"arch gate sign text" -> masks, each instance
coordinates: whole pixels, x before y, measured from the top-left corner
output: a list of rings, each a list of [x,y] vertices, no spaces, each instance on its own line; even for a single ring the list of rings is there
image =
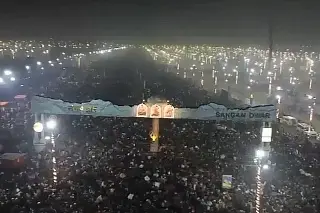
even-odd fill
[[[276,108],[272,105],[255,106],[242,109],[229,109],[222,105],[211,103],[194,108],[176,108],[165,101],[157,98],[149,99],[147,102],[132,106],[121,106],[115,105],[108,101],[94,100],[84,103],[71,103],[53,99],[36,96],[31,100],[31,109],[35,116],[35,123],[39,122],[43,123],[47,115],[85,115],[97,117],[97,116],[114,117],[127,117],[148,118],[152,119],[152,128],[150,132],[151,143],[150,144],[150,151],[155,152],[159,151],[159,119],[189,119],[208,120],[223,121],[230,120],[235,122],[240,121],[248,121],[271,122],[276,120]],[[45,148],[45,128],[40,135],[35,133],[34,140],[34,145],[40,147]]]

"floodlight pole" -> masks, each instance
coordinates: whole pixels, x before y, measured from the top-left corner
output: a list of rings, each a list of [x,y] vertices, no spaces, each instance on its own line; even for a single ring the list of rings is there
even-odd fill
[[[271,150],[271,136],[264,136],[263,133],[264,128],[272,128],[272,123],[270,122],[262,122],[261,133],[262,137],[261,138],[260,150],[263,152],[263,156],[256,156],[257,164],[256,186],[257,187],[256,190],[255,209],[256,213],[260,213],[261,209],[261,196],[263,193],[261,176],[262,168],[262,164],[268,163],[269,154]]]
[[[256,185],[257,185],[256,194],[255,207],[256,213],[260,213],[261,207],[261,199],[260,199],[262,194],[262,190],[261,173],[261,159],[258,158],[258,160],[257,164],[258,164],[257,168]]]
[[[57,173],[56,156],[56,146],[55,142],[54,129],[52,129],[51,132],[51,136],[52,152],[52,168],[53,184],[55,185],[57,182]]]
[[[43,131],[40,133],[34,131],[33,142],[34,147],[36,151],[36,152],[40,152],[44,150],[45,149],[45,145],[46,143],[45,138],[44,131]],[[39,122],[43,124],[44,124],[44,115],[42,114],[35,113],[34,115],[34,119],[35,123]]]
[[[57,119],[55,115],[52,115],[48,117],[48,121],[46,122],[46,126],[49,131],[50,131],[51,146],[52,167],[52,172],[53,184],[53,188],[57,183],[58,179],[57,174],[58,173],[57,168],[56,150],[55,135],[55,131],[57,127],[57,123],[56,125]]]

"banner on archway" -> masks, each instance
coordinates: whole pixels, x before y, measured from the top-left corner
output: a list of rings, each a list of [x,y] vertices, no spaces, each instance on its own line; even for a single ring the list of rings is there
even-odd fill
[[[178,108],[166,103],[141,104],[132,106],[121,106],[115,105],[108,101],[94,100],[84,103],[71,103],[58,100],[36,96],[32,98],[31,107],[32,113],[54,114],[63,115],[67,114],[72,115],[87,115],[94,116],[117,117],[134,117],[153,118],[176,119],[188,119],[211,120],[221,121],[225,120],[238,121],[261,121],[270,122],[276,120],[276,108],[272,105],[264,105],[244,108],[242,109],[230,109],[222,105],[211,103],[194,108]]]

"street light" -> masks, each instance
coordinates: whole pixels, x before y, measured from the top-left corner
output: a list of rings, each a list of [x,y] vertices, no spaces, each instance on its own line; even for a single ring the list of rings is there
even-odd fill
[[[16,80],[15,77],[10,77],[10,81],[15,81]]]
[[[37,65],[40,66],[41,66],[42,63],[39,61],[37,61]]]
[[[307,98],[311,100],[311,99],[315,99],[316,98],[309,94],[305,95],[307,96]]]
[[[276,95],[278,105],[279,104],[281,103],[281,96],[280,95]]]
[[[237,73],[236,74],[236,84],[238,84],[238,76],[239,78],[238,74],[239,74],[238,70],[234,69],[233,68],[233,72]]]
[[[308,129],[309,135],[311,131],[311,127],[313,118],[313,106],[309,106],[310,110],[309,121],[309,125]]]
[[[40,122],[36,122],[33,126],[33,130],[38,133],[42,132],[44,128],[42,123]]]
[[[11,75],[12,75],[12,71],[8,70],[4,70],[4,75],[8,76]]]
[[[263,165],[262,169],[264,170],[268,170],[269,169],[269,165],[268,164],[264,164],[266,165]]]
[[[309,90],[312,90],[312,82],[313,84],[312,76],[309,76]],[[310,73],[310,75],[311,75],[311,74]]]
[[[4,83],[4,79],[0,77],[0,83]]]
[[[50,120],[46,122],[46,127],[51,130],[54,130],[56,128],[57,124],[56,120],[52,119],[50,119]]]
[[[280,95],[276,95],[277,103],[278,104],[276,116],[277,116],[278,119],[279,117],[280,108],[281,100],[281,96]]]
[[[266,153],[265,155],[265,151],[258,149],[260,150],[256,150],[256,158],[261,160],[264,156],[265,158]]]
[[[57,170],[55,152],[55,141],[54,132],[57,126],[57,122],[55,116],[50,116],[49,120],[45,123],[45,127],[49,130],[51,131],[51,136],[47,136],[46,135],[45,140],[50,140],[51,138],[52,148],[52,169],[53,181],[55,185],[57,182]],[[42,132],[44,129],[44,125],[40,122],[36,122],[33,126],[34,131],[38,133]]]
[[[309,124],[308,131],[310,135],[312,123],[314,110],[314,107],[316,103],[315,104],[316,99],[317,98],[311,95],[307,95],[307,96],[309,100],[313,100],[313,103],[310,105],[309,106],[310,111],[309,118]]]

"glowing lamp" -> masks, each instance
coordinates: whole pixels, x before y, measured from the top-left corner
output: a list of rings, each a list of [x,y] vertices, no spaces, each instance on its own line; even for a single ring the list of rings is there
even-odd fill
[[[33,129],[34,131],[39,133],[43,131],[43,127],[44,128],[42,123],[38,122],[37,122],[33,125]]]

